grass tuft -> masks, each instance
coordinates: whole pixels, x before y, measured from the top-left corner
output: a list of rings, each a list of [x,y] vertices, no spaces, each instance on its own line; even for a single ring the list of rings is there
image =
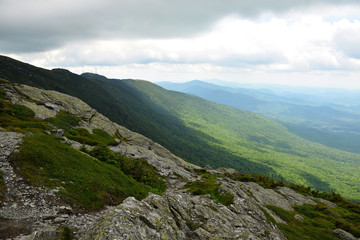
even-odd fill
[[[114,137],[110,136],[108,133],[103,130],[99,129],[94,129],[92,134],[87,130],[83,128],[74,128],[72,129],[71,129],[65,133],[65,136],[72,140],[77,141],[83,144],[87,144],[93,146],[101,144],[110,145],[116,145],[117,143]]]
[[[228,206],[233,203],[233,198],[234,198],[231,194],[219,192],[219,188],[220,184],[216,183],[216,176],[208,173],[204,173],[201,180],[199,180],[192,182],[187,183],[184,187],[184,188],[189,190],[193,195],[202,195],[209,194],[211,198],[215,200],[218,203],[220,203],[226,206]]]
[[[61,111],[57,113],[56,117],[50,118],[47,119],[47,121],[51,123],[56,127],[61,129],[68,130],[72,129],[74,127],[79,125],[80,119],[76,117],[65,111]]]
[[[281,218],[288,223],[288,225],[280,224],[276,224],[279,228],[288,239],[300,240],[301,239],[313,239],[317,240],[326,239],[338,239],[332,234],[332,230],[339,228],[351,233],[356,237],[360,237],[360,215],[348,209],[339,206],[335,208],[331,208],[321,202],[316,205],[305,204],[300,206],[294,206],[295,212],[287,211],[275,206],[269,205],[265,206],[275,212]],[[297,221],[294,217],[295,214],[299,214],[303,216],[304,222]]]

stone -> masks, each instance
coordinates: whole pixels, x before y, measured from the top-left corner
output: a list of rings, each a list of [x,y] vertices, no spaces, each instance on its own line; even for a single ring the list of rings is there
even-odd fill
[[[287,187],[277,187],[275,190],[282,195],[288,200],[291,205],[300,205],[307,204],[316,205],[316,202],[315,202],[308,197],[306,197],[300,194],[295,192],[294,190]]]
[[[66,218],[61,217],[57,217],[54,219],[54,223],[58,223],[56,224],[61,223],[62,223],[66,221]]]
[[[214,170],[211,166],[207,165],[204,167],[204,169],[209,170]]]
[[[352,234],[345,231],[341,229],[336,229],[332,231],[334,232],[333,233],[339,238],[337,239],[344,240],[357,240],[357,238],[355,238]]]
[[[297,214],[293,216],[295,217],[294,218],[299,221],[302,222],[304,222],[304,219],[301,215]]]
[[[53,227],[47,227],[47,228],[39,230],[34,232],[30,235],[24,236],[19,237],[19,240],[51,240],[58,239],[60,232],[57,228]]]
[[[64,130],[62,129],[53,129],[52,131],[51,129],[51,134],[52,134],[57,137],[62,137],[64,134]]]

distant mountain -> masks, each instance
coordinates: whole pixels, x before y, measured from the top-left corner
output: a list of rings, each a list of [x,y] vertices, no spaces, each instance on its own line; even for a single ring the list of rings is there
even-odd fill
[[[232,88],[199,81],[191,81],[183,83],[171,83],[163,82],[158,84],[170,90],[179,91],[201,97],[208,100],[241,109],[258,113],[286,123],[288,130],[306,139],[343,150],[360,153],[360,113],[356,109],[357,102],[353,102],[354,106],[350,106],[350,102],[345,106],[339,104],[335,106],[332,102],[336,97],[331,95],[328,101],[325,100],[326,92],[330,91],[334,93],[339,91],[341,96],[346,94],[349,91],[331,90],[323,90],[321,95],[319,88],[311,92],[318,92],[321,97],[310,94],[300,93],[301,89],[292,93],[278,90],[278,95],[271,90],[261,89]],[[350,94],[354,91],[350,91],[349,98],[357,96]],[[324,101],[324,105],[319,104]],[[313,100],[315,102],[307,103]]]
[[[312,142],[303,139],[289,132],[287,128],[275,121],[257,114],[214,103],[195,96],[167,90],[149,82],[137,80],[124,80],[108,79],[101,76],[88,74],[80,76],[65,70],[47,70],[31,66],[5,57],[0,57],[0,77],[12,81],[49,89],[53,89],[73,95],[81,99],[112,120],[144,135],[161,144],[176,154],[190,162],[204,166],[208,164],[214,167],[230,167],[247,172],[255,172],[276,177],[291,182],[309,185],[318,189],[329,191],[334,188],[350,199],[360,199],[360,193],[358,188],[360,173],[360,154],[354,154],[334,149]]]

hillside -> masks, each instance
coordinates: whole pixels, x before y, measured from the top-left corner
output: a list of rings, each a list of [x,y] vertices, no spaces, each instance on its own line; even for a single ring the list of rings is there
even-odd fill
[[[265,163],[288,181],[305,184],[323,190],[337,189],[340,184],[343,189],[353,185],[347,196],[354,196],[359,194],[356,184],[360,179],[355,169],[359,169],[359,155],[336,150],[311,142],[307,141],[292,134],[281,124],[259,115],[210,102],[200,98],[176,92],[167,91],[146,81],[124,81],[144,94],[153,102],[157,104],[183,121],[189,127],[214,138],[213,145],[224,147],[235,155],[260,163]],[[229,163],[220,158],[217,162],[228,167]]]
[[[125,237],[132,239],[272,239],[343,239],[346,235],[350,240],[360,236],[360,208],[358,204],[346,200],[336,193],[328,194],[297,185],[291,185],[258,175],[239,173],[232,169],[204,169],[188,163],[177,157],[160,145],[111,121],[80,100],[64,94],[1,81],[0,87],[0,238],[25,240],[46,239],[121,239]]]
[[[202,166],[209,165],[213,167],[231,167],[241,171],[261,173],[294,183],[305,184],[318,189],[328,191],[334,189],[350,199],[360,199],[360,193],[358,188],[360,169],[360,155],[329,148],[322,145],[307,141],[291,133],[282,125],[274,121],[256,114],[213,103],[200,98],[177,92],[169,91],[145,81],[125,80],[111,80],[93,75],[87,75],[87,78],[71,73],[65,70],[48,70],[36,68],[7,58],[1,58],[1,77],[6,78],[12,81],[23,82],[49,89],[56,89],[78,97],[114,121],[141,133],[166,147],[177,155],[191,162]]]
[[[251,111],[277,120],[285,124],[289,131],[301,137],[333,148],[337,148],[341,150],[360,153],[360,118],[358,95],[356,91],[345,90],[288,88],[291,90],[279,88],[267,88],[255,89],[223,86],[195,80],[190,82],[180,83],[161,82],[157,84],[169,90],[173,90],[195,95],[214,102],[234,107],[239,109]]]

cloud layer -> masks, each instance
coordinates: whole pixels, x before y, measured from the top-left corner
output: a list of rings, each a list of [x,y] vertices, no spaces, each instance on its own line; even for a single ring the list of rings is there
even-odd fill
[[[54,0],[50,1],[38,0],[0,0],[0,54],[6,54],[42,67],[64,67],[80,73],[85,70],[99,69],[104,74],[119,78],[124,77],[142,78],[152,80],[187,80],[197,78],[220,78],[233,81],[243,78],[259,81],[276,80],[300,82],[304,79],[326,83],[326,78],[330,82],[341,82],[360,87],[360,55],[360,3],[356,0],[322,0],[274,0],[270,1],[258,0],[247,1],[231,0],[224,1],[220,0],[175,1],[165,0],[120,0],[86,1]]]
[[[189,37],[206,31],[217,21],[228,15],[236,15],[247,18],[256,18],[262,13],[279,13],[295,9],[306,9],[312,6],[320,6],[326,4],[339,4],[337,0],[274,0],[270,1],[258,0],[245,1],[233,0],[224,1],[220,0],[184,0],[180,1],[166,0],[101,0],[95,1],[79,0],[75,1],[69,0],[54,0],[50,1],[38,0],[0,0],[0,50],[10,52],[36,52],[54,49],[75,40],[115,38],[160,38]],[[359,2],[355,0],[342,0],[341,4],[352,4]]]

